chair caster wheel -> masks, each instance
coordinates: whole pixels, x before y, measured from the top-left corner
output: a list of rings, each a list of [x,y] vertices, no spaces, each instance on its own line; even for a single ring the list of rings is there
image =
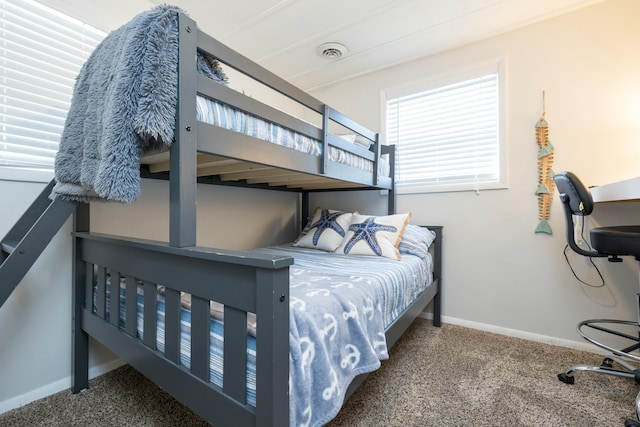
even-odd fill
[[[626,419],[624,425],[626,427],[640,427],[640,422],[637,421],[632,419]]]
[[[560,381],[567,384],[574,384],[575,380],[574,376],[569,375],[566,373],[561,373],[557,375],[557,376]]]
[[[606,368],[612,368],[614,360],[608,357],[604,359],[601,365],[601,367]]]

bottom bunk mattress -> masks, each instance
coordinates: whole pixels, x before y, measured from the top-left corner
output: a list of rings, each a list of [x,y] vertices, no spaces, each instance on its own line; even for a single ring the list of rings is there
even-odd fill
[[[284,245],[256,250],[264,253],[291,256],[296,261],[290,268],[290,352],[289,365],[290,425],[322,425],[336,416],[342,405],[348,386],[357,375],[374,371],[380,366],[380,361],[388,358],[385,330],[432,282],[432,258],[426,251],[420,256],[404,253],[401,261],[378,257],[363,257],[330,254],[316,250]],[[223,327],[220,309],[212,302],[211,307],[209,368],[211,382],[221,387],[223,383]],[[259,320],[248,317],[247,340],[247,402],[255,407],[256,340],[254,334],[259,334]],[[183,295],[181,314],[181,329],[180,360],[185,367],[190,368],[191,315],[188,295]],[[164,353],[164,307],[163,287],[158,285],[156,302],[157,312],[157,350]],[[144,301],[143,286],[139,285],[137,299],[137,334],[141,340],[144,333],[143,305]],[[125,285],[121,280],[120,323],[124,328],[125,318]],[[110,297],[107,293],[106,305],[108,318]],[[257,329],[252,328],[252,320],[257,320]]]

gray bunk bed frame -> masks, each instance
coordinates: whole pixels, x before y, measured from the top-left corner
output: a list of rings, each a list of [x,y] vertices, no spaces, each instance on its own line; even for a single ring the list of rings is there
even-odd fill
[[[200,31],[193,20],[180,13],[179,97],[176,124],[176,140],[169,152],[142,159],[141,176],[148,178],[170,179],[170,237],[167,243],[91,233],[89,204],[78,204],[74,217],[72,392],[76,393],[88,387],[89,336],[94,338],[207,421],[217,426],[288,426],[289,334],[289,268],[295,260],[288,257],[269,256],[250,251],[233,251],[196,246],[196,187],[198,183],[233,185],[254,185],[247,179],[225,180],[221,173],[206,175],[198,172],[198,164],[203,164],[218,158],[234,159],[235,165],[264,165],[291,173],[296,178],[303,174],[315,178],[287,184],[264,183],[256,186],[270,189],[295,191],[301,194],[303,221],[309,216],[309,192],[342,189],[389,189],[389,213],[395,213],[393,170],[394,147],[382,147],[376,135]],[[209,97],[323,141],[325,156],[318,158],[196,121],[196,93]],[[195,59],[198,49],[323,115],[323,129],[317,128],[196,74]],[[434,283],[386,331],[388,346],[393,345],[428,304],[433,301],[433,324],[440,327],[442,244],[442,226],[428,226],[437,233],[431,249],[434,259]],[[224,303],[224,346],[223,387],[209,383],[209,301]],[[246,403],[247,315],[255,312],[259,321],[259,332],[256,337],[256,406]],[[180,364],[180,292],[191,293],[191,367]],[[329,144],[363,155],[374,162],[374,173],[367,173],[329,161],[326,156]],[[345,143],[327,130],[330,119],[373,141],[373,147],[370,151]],[[156,347],[157,285],[165,286],[165,350],[161,353]],[[141,282],[144,291],[143,318],[143,337],[137,337],[136,320],[136,291]],[[377,167],[382,153],[389,153],[391,160],[391,177],[378,176]],[[353,381],[345,399],[356,389],[367,375],[362,375]],[[124,314],[120,312],[120,282],[125,286]],[[125,319],[124,325],[118,324],[121,313]],[[203,154],[208,157],[202,162],[197,158]],[[170,173],[161,166],[168,164]]]

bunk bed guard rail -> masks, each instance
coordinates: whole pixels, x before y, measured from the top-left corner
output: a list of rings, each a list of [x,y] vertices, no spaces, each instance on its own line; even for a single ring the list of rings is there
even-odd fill
[[[196,247],[176,248],[164,243],[134,239],[116,239],[105,235],[75,232],[75,261],[73,350],[74,364],[72,391],[77,392],[88,387],[88,335],[92,336],[125,361],[205,418],[221,420],[222,425],[288,425],[289,337],[289,266],[294,263],[291,258]],[[223,387],[210,383],[210,300],[224,304],[224,346]],[[249,405],[246,400],[247,342],[247,313],[255,313],[259,321],[259,330],[256,334],[256,407]],[[180,360],[181,291],[191,295],[191,349],[189,369]],[[164,351],[158,350],[156,334],[158,286],[164,286]],[[136,330],[137,295],[143,293],[143,331],[141,335]],[[121,302],[125,306],[120,313]]]

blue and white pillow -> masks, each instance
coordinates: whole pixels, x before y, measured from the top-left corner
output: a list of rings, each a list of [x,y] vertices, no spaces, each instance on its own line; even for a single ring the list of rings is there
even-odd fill
[[[346,235],[335,253],[349,255],[359,255],[380,256],[400,260],[401,256],[398,247],[411,217],[411,212],[404,214],[398,214],[386,216],[371,216],[354,214],[351,219],[351,223],[348,227]]]
[[[312,219],[309,222],[310,226],[305,234],[300,236],[298,240],[294,242],[294,246],[316,249],[331,252],[335,251],[340,245],[345,236],[353,215],[352,213],[334,210],[317,208]]]
[[[400,254],[409,254],[417,256],[424,259],[428,254],[428,250],[435,238],[436,234],[427,228],[410,224],[406,228],[404,234],[398,247]]]

